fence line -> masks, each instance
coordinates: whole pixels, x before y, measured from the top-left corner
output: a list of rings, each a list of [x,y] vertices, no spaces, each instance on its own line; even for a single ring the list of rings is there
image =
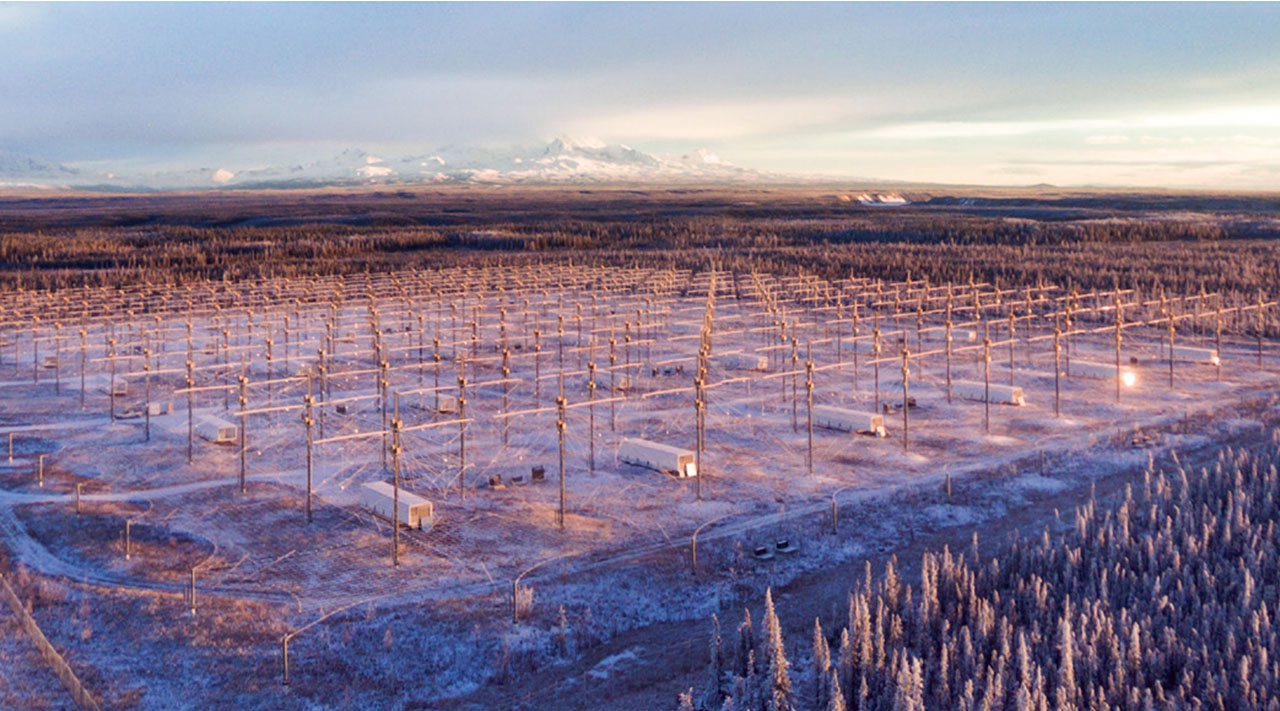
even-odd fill
[[[19,618],[22,626],[36,646],[44,660],[48,663],[70,693],[78,706],[87,711],[101,711],[101,707],[79,680],[65,660],[47,639],[3,575],[0,573],[0,596]]]

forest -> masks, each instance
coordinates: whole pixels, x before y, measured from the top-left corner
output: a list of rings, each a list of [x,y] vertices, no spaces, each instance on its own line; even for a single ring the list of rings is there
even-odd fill
[[[814,189],[734,190],[589,190],[566,192],[530,188],[511,192],[467,190],[263,193],[249,191],[203,195],[8,197],[0,200],[0,283],[9,288],[58,289],[81,286],[157,285],[393,271],[405,269],[563,261],[608,266],[671,266],[699,271],[711,265],[737,273],[807,274],[830,280],[855,275],[883,280],[927,279],[935,283],[987,282],[1012,288],[1048,284],[1083,290],[1135,289],[1148,294],[1222,293],[1225,306],[1253,302],[1280,281],[1279,200],[1262,196],[1024,192],[968,196],[919,194],[903,207],[867,207],[838,192]]]
[[[706,688],[681,698],[685,708],[890,711],[954,708],[964,711],[1006,709],[1279,709],[1276,615],[1280,569],[1276,521],[1280,514],[1280,455],[1274,445],[1258,449],[1223,449],[1213,467],[1148,470],[1139,486],[1129,486],[1117,506],[1092,501],[1076,510],[1072,527],[1061,534],[1046,527],[1040,540],[1014,540],[985,560],[975,550],[926,552],[917,584],[905,582],[891,561],[877,580],[871,570],[847,598],[847,621],[836,630],[824,630],[816,620],[809,654],[802,664],[791,665],[770,595],[758,632],[748,612],[730,635],[713,622]]]

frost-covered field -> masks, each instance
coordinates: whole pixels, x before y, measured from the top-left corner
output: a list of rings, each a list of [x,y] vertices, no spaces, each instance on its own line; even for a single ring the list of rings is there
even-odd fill
[[[11,295],[0,332],[0,436],[12,435],[13,457],[0,456],[0,533],[37,620],[87,684],[113,707],[422,707],[565,664],[623,632],[661,621],[698,620],[804,574],[894,548],[919,533],[950,527],[974,528],[1021,505],[1168,451],[1195,447],[1256,422],[1230,414],[1240,401],[1271,395],[1280,367],[1272,345],[1217,331],[1222,316],[1211,296],[1167,301],[1129,292],[1069,295],[1061,290],[774,278],[768,275],[544,266],[268,282],[248,289],[216,282],[178,289]],[[357,503],[360,484],[394,479],[435,504],[434,528],[400,531],[395,566],[390,526]],[[618,461],[620,440],[634,436],[693,450],[698,445],[699,349],[709,354],[701,384],[704,430],[699,477],[678,478]],[[811,402],[884,415],[884,438],[809,427]],[[959,382],[1021,387],[1026,405],[990,404],[961,398]],[[209,417],[240,427],[243,437],[219,444],[191,434]],[[1177,348],[1221,349],[1218,366],[1180,350],[1171,370],[1165,340],[1173,323]],[[590,669],[597,682],[626,668],[639,653],[621,650]],[[1089,362],[1115,367],[1118,332],[1120,363],[1136,382],[1083,376]],[[284,686],[283,639],[288,636],[290,684]]]

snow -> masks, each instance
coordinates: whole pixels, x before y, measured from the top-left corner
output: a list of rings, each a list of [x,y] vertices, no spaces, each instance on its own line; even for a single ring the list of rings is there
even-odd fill
[[[283,164],[263,163],[215,168],[149,170],[145,165],[80,171],[23,157],[0,154],[0,184],[24,185],[42,183],[52,178],[68,184],[134,186],[163,189],[214,187],[337,184],[371,182],[457,181],[486,184],[555,183],[753,183],[767,180],[774,176],[734,165],[703,149],[675,157],[653,155],[624,144],[561,137],[540,146],[488,149],[465,146],[446,147],[427,152],[387,157],[352,148],[327,158],[310,157]]]
[[[604,658],[589,670],[587,674],[597,679],[608,679],[616,671],[618,667],[628,662],[635,662],[639,660],[638,652],[643,651],[643,647],[633,647],[624,651]]]
[[[909,200],[901,195],[896,193],[878,194],[870,194],[864,193],[857,196],[858,203],[868,206],[903,206],[911,203]]]
[[[616,317],[650,305],[621,289],[592,307],[582,288],[548,293],[530,286],[505,293],[509,338],[523,345],[513,360],[512,416],[506,441],[497,419],[503,395],[495,382],[498,297],[490,295],[481,307],[479,356],[468,364],[467,495],[457,489],[459,430],[427,407],[434,374],[430,333],[441,324],[443,386],[456,388],[456,356],[470,354],[469,334],[453,331],[448,304],[420,294],[413,305],[427,314],[426,363],[419,364],[414,319],[392,295],[380,302],[392,389],[400,393],[405,425],[445,424],[402,435],[401,483],[436,504],[437,526],[428,532],[403,530],[400,569],[389,566],[389,527],[356,506],[358,485],[389,478],[378,435],[380,421],[369,364],[369,306],[361,298],[340,304],[327,398],[356,398],[345,415],[326,405],[323,438],[354,437],[315,446],[315,523],[304,523],[305,430],[299,417],[306,382],[279,379],[320,348],[328,306],[255,309],[252,338],[241,310],[224,311],[235,352],[248,356],[248,408],[294,408],[250,416],[246,495],[238,491],[239,448],[196,442],[194,462],[187,465],[185,396],[179,394],[186,355],[184,313],[162,316],[154,342],[164,344],[152,375],[157,399],[174,400],[175,414],[152,418],[150,443],[142,437],[142,419],[107,419],[105,323],[90,323],[86,411],[78,409],[78,373],[63,371],[63,394],[55,396],[47,370],[33,383],[30,332],[0,355],[0,388],[11,422],[19,440],[14,466],[0,468],[0,534],[23,564],[41,573],[115,589],[180,592],[179,555],[210,561],[200,580],[208,595],[290,604],[286,621],[293,629],[346,604],[363,606],[298,638],[299,668],[363,652],[362,646],[400,620],[394,636],[422,652],[411,655],[368,654],[367,664],[413,675],[417,684],[464,693],[487,681],[510,622],[508,599],[514,579],[535,592],[532,608],[510,640],[516,655],[544,658],[554,639],[561,604],[576,636],[595,641],[656,621],[699,620],[797,575],[899,546],[914,527],[974,526],[1032,499],[1082,487],[1108,467],[1144,466],[1153,453],[1205,443],[1224,432],[1257,432],[1259,420],[1236,414],[1156,438],[1148,449],[1129,446],[1133,429],[1178,429],[1184,412],[1211,412],[1274,387],[1279,369],[1271,356],[1258,374],[1245,344],[1226,344],[1227,379],[1214,383],[1211,368],[1180,368],[1173,392],[1161,378],[1144,378],[1116,404],[1111,384],[1083,378],[1063,381],[1063,418],[1053,417],[1053,366],[1042,341],[1019,348],[1012,372],[1030,398],[1026,407],[991,406],[991,433],[984,432],[982,404],[947,398],[941,355],[912,365],[909,449],[903,451],[901,410],[885,417],[886,439],[815,430],[813,474],[808,473],[804,394],[793,411],[790,382],[777,369],[708,390],[704,477],[685,481],[619,464],[615,456],[622,437],[638,436],[688,447],[694,443],[691,367],[706,292],[654,298],[652,320],[616,353],[620,369],[631,363],[635,390],[618,404],[596,404],[594,440],[584,402],[586,350],[568,316],[563,340],[546,337],[547,325],[582,301],[585,330],[606,338]],[[86,484],[85,502],[109,529],[130,517],[140,526],[183,535],[166,567],[116,556],[114,528],[98,545],[75,549],[37,536],[31,521],[64,521],[68,531],[79,530],[70,511],[73,481]],[[875,386],[867,359],[854,371],[846,329],[843,366],[816,374],[814,402],[871,410]],[[764,346],[757,302],[718,298],[713,352],[753,351]],[[229,383],[218,356],[219,316],[197,312],[193,324],[197,384],[216,389]],[[558,444],[553,401],[562,342],[566,375],[566,527],[556,524]],[[617,678],[646,651],[635,646],[597,662],[587,673],[595,680]],[[236,416],[235,396],[215,389],[196,394],[193,415]],[[140,405],[140,358],[118,356],[117,368],[131,384],[121,410]],[[262,669],[269,669],[280,638],[263,635],[246,644]],[[533,356],[522,298],[530,297],[544,331],[540,355]],[[1073,353],[1103,358],[1113,342],[1104,334],[1074,340]],[[835,351],[816,317],[810,324],[818,364],[832,365]],[[800,542],[800,552],[757,561],[751,551],[784,539]],[[526,284],[583,278],[545,265],[546,274],[519,273]],[[685,362],[685,375],[652,375],[639,362]],[[35,454],[52,453],[45,488],[31,482]],[[107,644],[83,652],[104,668],[123,663]],[[276,334],[272,391],[261,340],[268,330]],[[1149,348],[1159,333],[1126,331],[1125,348]],[[955,358],[956,379],[983,377],[973,359]],[[546,467],[547,482],[514,484],[535,466]],[[280,332],[284,312],[296,329],[286,350]],[[882,401],[901,397],[887,376],[880,383]],[[159,688],[143,707],[161,708],[170,698]],[[691,574],[691,538],[698,529],[697,578]],[[194,665],[205,652],[182,648],[179,661]],[[1005,383],[1011,367],[996,360],[991,373]],[[491,475],[506,483],[500,491],[482,486]],[[838,510],[838,535],[830,535],[833,502]],[[596,343],[595,360],[607,363],[607,347]],[[367,156],[352,154],[347,164],[369,166]],[[942,498],[949,471],[956,494]],[[588,463],[589,443],[595,442],[595,471]],[[385,696],[363,705],[385,708]]]

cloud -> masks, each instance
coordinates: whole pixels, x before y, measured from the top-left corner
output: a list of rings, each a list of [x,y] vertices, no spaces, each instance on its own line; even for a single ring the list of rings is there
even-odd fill
[[[1128,136],[1111,134],[1113,135],[1093,135],[1085,137],[1084,142],[1088,145],[1123,145],[1131,143],[1134,140]]]
[[[29,29],[41,21],[45,15],[43,8],[37,4],[19,3],[0,3],[0,35],[9,34],[15,34]]]
[[[582,133],[640,140],[720,141],[802,131],[865,118],[870,113],[866,104],[860,105],[846,97],[780,97],[683,102],[670,105],[647,106],[613,110],[606,109],[592,116],[567,121],[566,129],[573,134]]]

